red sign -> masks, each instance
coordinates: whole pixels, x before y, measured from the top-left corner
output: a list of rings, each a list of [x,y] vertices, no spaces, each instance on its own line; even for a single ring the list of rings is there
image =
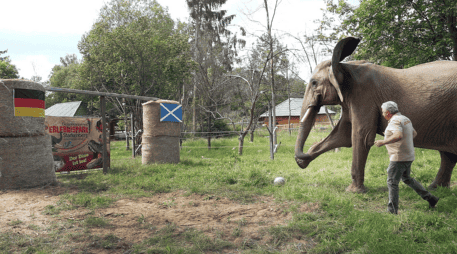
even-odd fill
[[[103,154],[102,127],[101,118],[62,117],[46,116],[45,123],[46,132],[52,137],[52,146],[54,161],[54,168],[56,172],[65,171],[83,170],[103,167]],[[107,143],[108,165],[109,166],[109,138]]]

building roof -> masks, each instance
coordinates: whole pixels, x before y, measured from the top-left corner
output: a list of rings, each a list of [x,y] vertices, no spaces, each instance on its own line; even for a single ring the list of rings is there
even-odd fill
[[[300,116],[302,103],[303,102],[303,98],[290,98],[290,104],[291,116]],[[276,116],[289,116],[289,104],[287,98],[286,100],[277,105],[276,106]],[[319,111],[318,114],[326,114],[325,110],[325,106],[322,106]],[[264,113],[259,117],[268,117],[268,111]],[[332,110],[328,109],[329,114],[336,114],[336,112]]]
[[[74,102],[58,103],[52,106],[45,110],[45,115],[48,116],[54,116],[71,117],[75,116],[82,103],[81,101],[76,101]]]

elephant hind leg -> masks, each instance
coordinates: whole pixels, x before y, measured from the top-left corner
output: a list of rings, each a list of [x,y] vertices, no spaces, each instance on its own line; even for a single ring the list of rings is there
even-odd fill
[[[428,188],[433,189],[437,188],[437,186],[450,187],[450,181],[453,169],[457,162],[457,155],[452,153],[440,151],[441,161],[441,165],[435,179],[432,183]]]

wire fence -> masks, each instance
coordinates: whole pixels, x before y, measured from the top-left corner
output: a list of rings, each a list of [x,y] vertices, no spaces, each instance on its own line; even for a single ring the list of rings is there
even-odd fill
[[[240,131],[221,131],[217,132],[181,132],[181,141],[186,140],[206,139],[210,138],[214,138],[218,139],[219,137],[236,136],[240,134]],[[239,148],[239,144],[227,145],[222,145],[214,144],[211,146],[191,146],[181,145],[180,148],[192,150],[193,149],[212,149],[216,150],[221,149],[229,149],[234,150]],[[95,172],[102,171],[102,168],[96,168],[94,169],[90,169],[67,171],[61,171],[60,175],[70,174],[77,175],[82,175]],[[249,142],[250,138],[249,139],[250,131],[246,137],[246,145],[241,146],[244,149],[260,149],[258,148],[270,149],[269,144],[264,144],[254,145],[253,143]],[[115,142],[124,142],[126,146],[110,146],[110,151],[117,151],[122,150],[131,152],[132,146],[132,142],[130,138],[128,147],[124,138],[124,140],[118,140]],[[255,138],[268,138],[270,134],[266,128],[262,127],[255,130]],[[130,157],[118,158],[109,157],[112,163],[116,163],[121,161],[125,162],[127,160],[135,160],[135,157]],[[328,131],[329,127],[315,126],[315,131]],[[295,145],[280,144],[281,147],[294,147]],[[299,128],[291,128],[290,131],[293,132],[297,132]],[[203,135],[211,134],[215,136],[209,136],[199,137],[198,134]],[[140,144],[134,148],[141,151]],[[288,128],[284,129],[280,130],[289,132]],[[310,147],[313,145],[306,145],[303,147]],[[191,137],[186,138],[185,135],[190,135]],[[291,133],[291,135],[296,135],[296,133]]]
[[[228,145],[221,145],[210,143],[210,146],[186,146],[184,141],[206,140],[210,139],[209,142],[220,139],[221,138],[239,136],[241,131],[217,131],[212,132],[181,132],[181,138],[180,136],[181,143],[180,148],[193,149],[238,149],[240,144]],[[250,142],[250,138],[251,132],[249,131],[245,138],[245,145],[242,146],[243,149],[260,148],[268,147],[270,144],[258,145],[254,145]],[[261,127],[255,130],[254,134],[256,138],[269,138],[269,131],[265,127]],[[320,132],[327,131],[332,128],[327,125],[316,125],[314,128],[315,131]],[[296,136],[299,128],[283,128],[278,131],[285,132],[291,132],[291,135]],[[282,143],[280,146],[287,147],[294,147],[294,144],[287,145]],[[112,148],[113,149],[126,149],[126,145],[122,147]],[[132,144],[131,139],[129,142],[130,151],[131,150]],[[124,140],[119,140],[116,142],[127,142]],[[309,147],[312,145],[305,145],[305,147]],[[140,144],[138,144],[137,149]]]

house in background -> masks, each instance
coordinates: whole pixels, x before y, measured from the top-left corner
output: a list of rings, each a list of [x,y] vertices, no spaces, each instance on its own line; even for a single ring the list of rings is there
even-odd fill
[[[289,118],[289,100],[285,100],[276,106],[276,125],[287,125]],[[298,124],[300,120],[301,106],[302,106],[303,98],[290,98],[290,111],[291,121],[290,119],[291,124]],[[326,115],[325,106],[322,106],[320,109],[316,118],[316,124],[330,124],[330,121]],[[259,116],[259,120],[268,126],[268,111]],[[335,116],[336,112],[332,110],[328,109],[329,114],[332,118]]]
[[[87,105],[81,101],[73,101],[75,102],[58,103],[50,107],[45,110],[45,116],[49,116],[70,117],[81,116],[81,117],[88,116],[88,112]]]

